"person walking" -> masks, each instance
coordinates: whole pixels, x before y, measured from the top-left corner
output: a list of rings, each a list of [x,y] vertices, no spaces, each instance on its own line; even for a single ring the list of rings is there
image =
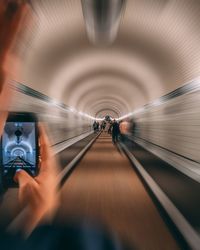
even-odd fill
[[[97,129],[98,125],[96,119],[93,124],[93,129],[95,134],[97,131]]]
[[[100,129],[100,125],[98,121],[97,120],[96,127],[96,131],[97,133]]]
[[[112,126],[112,139],[113,143],[114,143],[118,142],[118,138],[120,133],[119,125],[117,121],[114,119]]]
[[[111,121],[108,125],[109,127],[108,128],[108,132],[107,130],[108,134],[110,134],[111,136],[112,132],[112,123]]]
[[[120,133],[120,138],[122,142],[125,142],[126,141],[126,137],[129,133],[130,127],[130,122],[129,122],[125,120],[123,121],[121,121],[119,125]]]

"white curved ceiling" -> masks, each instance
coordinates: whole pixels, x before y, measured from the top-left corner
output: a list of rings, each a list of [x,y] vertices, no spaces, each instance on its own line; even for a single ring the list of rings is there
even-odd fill
[[[19,40],[16,50],[22,61],[22,75],[19,80],[27,85],[80,111],[93,116],[101,117],[107,114],[116,117],[122,116],[173,90],[199,75],[200,71],[200,42],[199,21],[200,1],[190,0],[127,0],[125,8],[119,29],[118,36],[114,43],[106,47],[95,46],[90,43],[87,38],[80,0],[41,0],[32,2],[34,13],[34,20],[26,26],[25,34]]]

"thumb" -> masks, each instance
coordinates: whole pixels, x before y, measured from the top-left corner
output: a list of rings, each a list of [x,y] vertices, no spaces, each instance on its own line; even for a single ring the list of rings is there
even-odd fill
[[[18,183],[20,187],[26,186],[26,185],[31,183],[33,182],[33,178],[25,171],[20,169],[18,169],[15,174],[14,179],[14,181]]]
[[[15,175],[14,177],[14,181],[18,183],[19,183],[19,191],[18,196],[20,204],[24,207],[28,204],[29,204],[30,200],[32,196],[32,191],[34,183],[34,179],[25,171],[20,169],[18,170],[17,170]]]

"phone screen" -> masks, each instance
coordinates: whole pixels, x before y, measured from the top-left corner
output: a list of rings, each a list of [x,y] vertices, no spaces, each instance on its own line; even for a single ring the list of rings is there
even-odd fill
[[[35,176],[37,167],[37,158],[36,135],[36,122],[18,122],[12,121],[14,122],[7,122],[4,128],[4,132],[2,136],[2,154],[3,176],[7,179],[13,178],[14,175],[17,169],[23,169],[27,171],[30,175]]]

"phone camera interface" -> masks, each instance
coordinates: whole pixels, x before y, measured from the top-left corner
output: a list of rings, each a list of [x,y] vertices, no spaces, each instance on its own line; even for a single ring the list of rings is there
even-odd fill
[[[3,168],[4,166],[3,173],[4,177],[10,177],[14,175],[17,169],[23,169],[27,171],[31,175],[35,175],[36,161],[36,152],[35,129],[35,123],[31,122],[7,122],[4,129],[4,133],[2,138],[3,162]]]

